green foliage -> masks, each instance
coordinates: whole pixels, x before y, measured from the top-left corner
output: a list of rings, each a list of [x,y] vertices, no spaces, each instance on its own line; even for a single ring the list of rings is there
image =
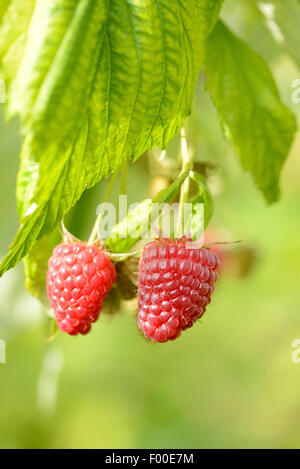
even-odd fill
[[[244,169],[251,172],[256,183],[268,202],[276,201],[279,194],[278,183],[281,169],[289,151],[296,128],[294,115],[288,108],[281,103],[277,89],[272,76],[266,63],[242,41],[232,34],[222,22],[219,22],[206,42],[206,51],[205,68],[207,76],[207,87],[217,108],[226,136],[232,140],[239,156]]]
[[[21,225],[10,251],[0,267],[0,275],[13,266],[31,249],[37,239],[51,232],[84,191],[109,173],[116,170],[124,160],[136,158],[156,145],[165,148],[169,140],[176,134],[184,119],[190,112],[192,97],[202,61],[204,39],[216,20],[217,9],[213,8],[213,16],[208,15],[213,3],[207,0],[174,0],[171,8],[169,0],[132,0],[127,2],[94,0],[59,0],[27,1],[26,16],[22,18],[24,0],[12,0],[0,26],[2,74],[9,86],[8,115],[20,114],[26,138],[21,157],[36,169],[26,183],[34,188],[26,209],[22,213]],[[32,209],[27,216],[28,207]]]
[[[35,0],[2,0],[0,8],[0,64],[1,76],[6,82],[8,86],[8,103],[13,95],[11,91],[14,87],[13,85],[16,79],[18,68],[21,61],[25,46],[25,39],[29,26],[35,3]]]
[[[286,47],[299,66],[300,64],[299,30],[300,28],[300,11],[299,0],[269,0],[265,3],[257,1],[257,3],[262,12],[265,13],[267,24],[272,28],[273,21],[277,26],[279,35],[278,39],[283,40]],[[268,8],[271,13],[269,17],[265,12],[265,8]]]
[[[141,154],[157,145],[164,149],[180,128],[184,119],[190,112],[195,86],[204,60],[208,77],[207,86],[216,105],[226,134],[233,141],[245,169],[251,171],[258,186],[270,202],[278,198],[278,178],[292,141],[295,125],[293,114],[280,102],[276,87],[266,63],[217,20],[224,0],[126,0],[5,0],[0,1],[0,77],[7,83],[8,101],[6,111],[8,117],[19,115],[25,137],[17,186],[17,192],[20,226],[9,252],[0,266],[0,276],[25,256],[26,285],[34,295],[40,295],[48,256],[58,239],[57,226],[65,215],[76,203],[84,191],[112,172],[116,171],[125,160],[138,158]],[[273,0],[276,20],[290,50],[298,59],[297,24],[298,10],[294,0],[289,0],[285,9],[281,0]],[[178,178],[172,186],[159,194],[151,201],[145,200],[130,216],[139,222],[142,231],[148,224],[153,202],[170,202],[179,189]],[[193,203],[204,202],[206,209],[205,227],[211,216],[212,201],[204,180],[194,174],[199,189]],[[129,235],[128,242],[108,240],[109,247],[117,252],[129,250],[137,240]],[[195,211],[189,221],[195,238],[200,221]],[[113,231],[124,229],[120,223]]]
[[[109,250],[114,253],[124,253],[129,251],[147,230],[149,226],[149,220],[151,215],[152,201],[151,199],[146,199],[141,202],[133,209],[127,215],[120,223],[114,226],[109,236],[105,242],[106,245]]]
[[[166,204],[174,201],[180,190],[182,184],[189,174],[191,178],[196,184],[197,188],[197,194],[189,201],[192,205],[192,210],[187,215],[185,219],[185,233],[189,232],[192,236],[194,240],[198,239],[209,222],[212,214],[212,198],[206,183],[205,178],[201,175],[192,171],[187,171],[180,174],[168,188],[162,190],[152,199],[146,199],[135,207],[119,224],[114,226],[110,235],[107,239],[105,243],[110,251],[116,253],[124,253],[129,251],[143,236],[161,213],[161,208],[160,204]],[[204,204],[204,220],[202,211],[197,210],[197,204]]]
[[[200,174],[195,172],[191,172],[190,175],[191,179],[196,183],[197,189],[197,194],[189,201],[192,205],[192,209],[186,222],[186,232],[190,233],[194,241],[200,238],[207,226],[212,216],[213,208],[213,202],[212,197],[206,183],[204,176]],[[198,204],[203,204],[204,208],[204,212],[198,209]]]
[[[44,237],[35,243],[29,254],[25,257],[23,261],[25,277],[25,287],[32,295],[40,300],[43,304],[47,305],[48,303],[46,289],[45,289],[47,273],[48,261],[51,255],[53,249],[61,240],[60,230],[57,228],[49,235]]]
[[[160,214],[161,207],[160,204],[166,204],[172,202],[179,192],[181,185],[187,176],[188,172],[184,172],[178,176],[172,184],[167,188],[162,190],[152,199],[147,199],[140,203],[118,224],[114,226],[109,237],[105,243],[110,251],[116,253],[123,253],[128,252],[147,231],[150,227],[150,223],[153,223]]]
[[[201,16],[205,19],[201,23],[200,27],[201,27],[202,34],[204,37],[208,37],[217,22],[221,7],[224,1],[225,0],[207,0],[198,2],[198,6]]]

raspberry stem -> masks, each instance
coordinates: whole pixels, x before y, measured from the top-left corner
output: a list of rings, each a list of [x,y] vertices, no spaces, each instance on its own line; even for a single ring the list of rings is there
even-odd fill
[[[127,161],[124,161],[121,168],[121,179],[120,190],[120,194],[127,194],[127,178],[128,168]]]
[[[184,208],[185,203],[187,203],[189,198],[190,178],[188,175],[181,187],[179,207],[177,222],[176,237],[180,237],[184,232]],[[181,152],[182,166],[181,173],[193,169],[193,159],[191,153],[188,148],[185,129],[183,126],[180,133],[181,139]]]
[[[103,211],[101,209],[100,212],[97,217],[92,231],[88,242],[89,245],[93,244],[97,239],[99,235],[98,232],[98,226],[101,220],[103,215]],[[111,177],[110,181],[106,190],[102,203],[106,203],[107,202],[109,198],[115,181],[118,174],[117,170]]]
[[[228,245],[237,244],[242,242],[242,240],[236,240],[232,241],[215,241],[203,244],[203,246],[204,248],[212,245]]]

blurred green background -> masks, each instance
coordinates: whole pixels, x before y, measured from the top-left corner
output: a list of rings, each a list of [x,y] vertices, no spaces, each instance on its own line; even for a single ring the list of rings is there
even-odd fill
[[[203,320],[174,343],[149,345],[137,332],[135,316],[131,313],[121,312],[113,317],[102,315],[89,336],[74,338],[61,335],[49,344],[42,343],[49,334],[49,323],[38,302],[31,298],[23,286],[23,274],[21,265],[8,273],[0,280],[0,337],[7,343],[7,364],[0,364],[0,448],[148,448],[279,447],[292,448],[300,446],[300,365],[292,362],[292,341],[300,337],[300,238],[299,131],[282,174],[281,184],[282,194],[280,202],[268,208],[249,176],[242,171],[231,146],[223,137],[215,110],[203,88],[201,76],[189,125],[198,161],[209,161],[217,167],[208,181],[215,196],[215,207],[212,225],[226,239],[239,239],[255,253],[256,263],[247,276],[242,278],[226,268],[217,286],[213,300]],[[300,104],[292,104],[292,81],[300,77],[300,72],[284,50],[279,48],[251,4],[228,0],[222,15],[228,25],[267,60],[275,76],[284,102],[300,117]],[[0,108],[0,197],[0,254],[4,255],[17,227],[14,188],[21,142],[17,122],[4,125],[3,112]],[[84,196],[74,213],[71,225],[77,235],[91,228],[97,204],[101,202],[105,181]],[[141,200],[150,194],[150,182],[146,155],[134,165],[130,165],[128,178],[131,200]]]

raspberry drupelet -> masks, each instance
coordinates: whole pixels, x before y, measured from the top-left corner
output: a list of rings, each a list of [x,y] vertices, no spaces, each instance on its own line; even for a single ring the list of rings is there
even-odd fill
[[[116,271],[114,266],[105,253],[101,251],[95,246],[90,246],[79,241],[78,243],[62,244],[56,246],[49,261],[47,280],[47,293],[49,298],[57,320],[59,329],[71,335],[86,334],[90,331],[92,323],[98,319],[102,306],[104,300],[116,279]]]
[[[217,277],[217,270],[219,266],[219,260],[216,254],[208,249],[193,247],[190,239],[184,237],[176,240],[159,239],[145,246],[140,262],[138,295],[139,299],[138,326],[144,333],[147,338],[157,342],[163,342],[176,339],[182,331],[192,326],[196,320],[202,317],[210,300]]]

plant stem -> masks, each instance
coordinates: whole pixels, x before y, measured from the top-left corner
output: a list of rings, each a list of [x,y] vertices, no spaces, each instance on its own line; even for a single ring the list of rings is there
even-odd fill
[[[100,212],[97,217],[92,231],[89,239],[88,244],[93,244],[96,240],[98,236],[98,226],[102,218],[103,214],[102,210],[100,210]],[[106,190],[102,203],[106,203],[107,202],[109,198],[115,181],[118,174],[117,170],[111,177],[110,181]]]
[[[127,161],[128,160],[124,161],[121,167],[121,179],[120,190],[120,194],[125,195],[127,194],[127,180],[128,168]]]
[[[120,188],[118,197],[116,203],[116,212],[118,215],[118,220],[120,217],[120,213],[119,215],[120,207],[120,196],[127,195],[127,178],[128,170],[127,161],[124,161],[121,166],[120,171]]]
[[[216,241],[203,244],[203,247],[214,245],[230,245],[235,244],[242,243],[242,240],[236,240],[234,241]]]
[[[184,228],[184,207],[185,203],[187,203],[189,198],[190,178],[188,175],[181,187],[179,207],[176,232],[177,238],[183,232]],[[181,140],[181,145],[182,173],[188,170],[192,170],[193,166],[193,159],[190,152],[188,151],[188,147],[187,143],[186,134],[184,127],[182,127],[180,132]]]

